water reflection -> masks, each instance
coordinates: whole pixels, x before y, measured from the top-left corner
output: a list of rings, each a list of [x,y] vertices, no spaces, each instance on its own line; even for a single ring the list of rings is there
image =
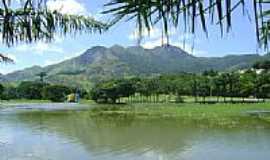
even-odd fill
[[[95,159],[99,160],[108,159],[117,160],[121,159],[156,160],[162,159],[167,160],[181,159],[186,160],[218,159],[223,160],[228,159],[249,160],[266,159],[270,157],[270,129],[237,129],[194,127],[194,124],[181,121],[182,120],[139,120],[132,116],[126,117],[109,117],[104,118],[91,117],[88,111],[60,111],[54,112],[32,111],[10,115],[0,115],[0,154],[4,155],[1,160],[20,159],[48,159],[57,160],[61,159],[70,160],[78,159],[82,160]]]

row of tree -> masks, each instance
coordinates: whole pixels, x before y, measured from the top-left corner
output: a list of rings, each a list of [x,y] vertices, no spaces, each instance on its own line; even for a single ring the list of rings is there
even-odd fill
[[[31,81],[21,82],[17,87],[0,85],[0,99],[8,100],[11,99],[39,99],[50,100],[56,102],[60,102],[65,100],[67,95],[73,93],[79,93],[81,98],[89,98],[89,97],[99,103],[116,103],[122,100],[133,102],[162,102],[166,96],[165,101],[169,101],[173,99],[176,102],[183,102],[182,97],[185,96],[193,96],[195,102],[209,102],[206,97],[216,97],[215,101],[232,102],[234,98],[240,99],[243,101],[247,98],[265,99],[270,97],[270,61],[265,60],[255,63],[252,69],[234,72],[221,73],[211,70],[198,74],[184,73],[172,75],[166,75],[142,78],[137,77],[104,81],[95,85],[91,90],[89,95],[85,89],[73,88],[61,85],[55,85],[44,82],[43,77],[47,74],[43,73],[39,74],[40,78],[40,81]]]
[[[160,97],[166,95],[176,97],[174,101],[182,102],[181,96],[193,96],[196,103],[197,102],[207,102],[207,97],[216,97],[215,101],[218,102],[222,101],[227,102],[233,102],[233,98],[235,98],[243,100],[250,97],[260,99],[270,98],[270,73],[266,72],[256,73],[256,70],[246,70],[248,71],[240,72],[220,73],[213,71],[207,71],[201,74],[193,74],[185,73],[174,75],[163,75],[158,77],[146,78],[137,78],[121,79],[106,81],[98,84],[91,90],[91,94],[92,99],[99,103],[114,103],[119,102],[121,98],[131,101],[141,101],[160,102]]]
[[[82,89],[73,88],[62,85],[55,85],[37,81],[27,81],[25,82],[21,82],[17,87],[11,86],[6,86],[0,85],[0,99],[5,100],[16,99],[20,99],[41,100],[50,100],[54,102],[61,102],[66,100],[66,96],[69,94],[74,93],[79,93],[83,97],[87,95],[86,91]]]

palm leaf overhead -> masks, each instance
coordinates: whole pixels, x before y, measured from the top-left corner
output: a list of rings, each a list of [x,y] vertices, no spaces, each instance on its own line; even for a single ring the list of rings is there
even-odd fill
[[[12,59],[8,57],[1,53],[0,54],[0,62],[6,62],[11,63],[14,61]]]
[[[196,23],[199,21],[201,24],[202,28],[207,35],[207,27],[212,24],[216,24],[215,21],[219,24],[221,33],[222,35],[225,27],[227,31],[230,31],[232,24],[232,13],[238,11],[237,8],[241,7],[244,12],[248,0],[112,0],[105,5],[108,9],[102,13],[107,14],[112,14],[114,18],[112,24],[116,23],[125,18],[128,20],[134,19],[137,23],[140,34],[145,27],[150,30],[152,26],[161,23],[164,31],[168,36],[170,26],[172,25],[176,27],[183,27],[184,25],[184,30],[195,34],[196,28]],[[267,47],[270,36],[270,10],[269,8],[270,0],[252,0],[254,8],[253,10],[255,18],[256,26],[257,37],[259,44],[261,44],[265,47]],[[266,7],[268,4],[268,9]]]
[[[29,43],[41,40],[49,42],[54,39],[55,34],[60,34],[65,35],[69,33],[75,34],[84,32],[89,33],[98,32],[102,32],[108,29],[107,24],[98,21],[93,18],[87,16],[63,14],[56,10],[53,11],[48,9],[46,5],[47,0],[21,0],[21,5],[16,4],[15,0],[0,0],[0,33],[2,40],[2,42],[8,46],[11,46],[19,42],[24,42]]]

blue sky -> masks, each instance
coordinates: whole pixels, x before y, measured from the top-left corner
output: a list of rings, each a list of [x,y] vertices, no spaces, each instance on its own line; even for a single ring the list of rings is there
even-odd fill
[[[39,42],[28,45],[22,43],[12,47],[8,48],[4,45],[0,43],[0,52],[6,54],[15,60],[15,64],[0,64],[0,73],[6,74],[16,70],[20,70],[35,65],[44,66],[54,64],[79,55],[87,49],[97,45],[105,46],[109,47],[118,44],[124,46],[129,46],[136,45],[136,28],[134,22],[122,22],[113,27],[108,32],[101,34],[95,34],[71,36],[64,37],[56,36],[55,40],[51,43]],[[240,7],[239,10],[234,13],[233,20],[233,27],[231,32],[222,36],[221,38],[218,25],[209,27],[209,37],[207,38],[201,30],[198,23],[196,36],[189,34],[185,34],[172,28],[170,32],[171,37],[170,44],[178,46],[183,46],[183,39],[186,38],[186,45],[185,50],[196,56],[205,56],[209,57],[214,56],[222,56],[230,54],[254,54],[258,53],[263,54],[263,51],[257,51],[257,46],[253,21],[249,20],[248,16],[243,16]],[[61,8],[61,12],[75,14],[84,14],[91,15],[99,19],[108,19],[99,13],[104,9],[103,4],[110,0],[57,0],[50,3],[49,6],[53,9],[57,9]],[[161,44],[161,29],[154,26],[149,35],[144,38],[142,45],[147,48],[151,48]],[[251,7],[249,3],[246,7],[253,18]],[[194,49],[191,53],[191,48],[194,37]]]

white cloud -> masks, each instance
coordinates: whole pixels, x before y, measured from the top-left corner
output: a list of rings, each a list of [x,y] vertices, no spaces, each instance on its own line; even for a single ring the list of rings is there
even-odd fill
[[[161,36],[161,32],[159,28],[152,28],[149,30],[146,28],[145,27],[142,31],[141,35],[142,37],[157,38]],[[134,40],[138,39],[139,37],[139,32],[140,31],[136,30],[134,31],[129,35],[129,39]]]
[[[4,55],[12,59],[13,61],[18,62],[17,57],[13,54],[9,53]]]
[[[185,44],[181,41],[170,41],[170,43],[169,44],[180,48],[186,51],[187,53],[192,54],[196,56],[207,56],[207,52],[202,50],[194,49],[194,47],[188,43],[185,43]],[[159,39],[147,41],[143,43],[142,42],[142,47],[146,48],[147,49],[152,49],[154,48],[162,45],[162,40],[160,37]],[[168,43],[167,42],[167,39],[164,39],[164,44]]]
[[[155,27],[151,27],[149,31],[147,28],[145,28],[143,29],[141,35],[144,38],[154,39],[161,38],[162,36],[162,30],[159,28]],[[138,39],[140,35],[138,29],[136,29],[136,30],[132,32],[129,36],[129,39],[132,40],[136,40]],[[172,36],[176,34],[178,32],[173,28],[169,31],[168,35],[169,33],[169,36]]]
[[[146,41],[143,43],[142,44],[143,47],[147,49],[152,49],[154,48],[162,45],[162,38],[157,39],[148,41]],[[180,41],[179,42],[177,41],[170,41],[170,43],[168,44],[182,48],[186,47],[189,48],[193,48],[189,45],[185,44]],[[167,40],[168,39],[164,38],[163,43],[166,44],[167,44]]]
[[[162,45],[162,39],[161,38],[156,40],[151,41],[147,41],[142,44],[143,47],[147,49],[153,49],[154,48]]]
[[[86,7],[82,4],[78,2],[75,0],[49,0],[47,3],[48,8],[51,10],[56,10],[64,14],[72,14],[83,15],[88,15]]]
[[[59,36],[60,35],[55,35],[54,38],[54,42],[60,44],[58,43],[62,43],[64,41],[63,37]]]
[[[43,42],[38,42],[34,44],[24,44],[20,45],[15,48],[16,51],[25,52],[31,52],[35,54],[39,54],[41,55],[47,52],[62,53],[64,52],[63,48],[59,47],[55,45]]]
[[[47,66],[51,65],[56,64],[62,61],[61,59],[61,61],[57,60],[45,60],[44,64],[41,66],[45,67],[43,66]]]

